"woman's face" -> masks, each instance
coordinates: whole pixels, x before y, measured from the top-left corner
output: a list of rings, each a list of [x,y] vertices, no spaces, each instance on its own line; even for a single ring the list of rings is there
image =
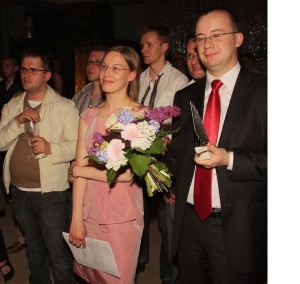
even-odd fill
[[[114,51],[110,51],[110,52],[106,54],[100,67],[100,81],[102,90],[107,94],[113,93],[124,92],[126,93],[128,84],[135,79],[136,75],[136,71],[131,71],[129,67],[122,54],[118,52]]]

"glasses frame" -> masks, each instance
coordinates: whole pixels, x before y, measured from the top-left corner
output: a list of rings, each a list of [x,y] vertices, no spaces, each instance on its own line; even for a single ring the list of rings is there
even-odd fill
[[[25,73],[29,72],[31,74],[35,74],[39,72],[49,72],[48,70],[33,68],[20,67],[20,71],[21,73]]]
[[[239,31],[233,31],[235,32],[231,32],[217,33],[207,37],[197,37],[195,38],[195,42],[197,46],[199,45],[203,45],[205,44],[207,39],[208,39],[212,42],[215,41],[215,40],[220,38],[225,35],[240,33]]]
[[[198,54],[187,53],[186,56],[186,61],[190,60],[191,61],[195,59],[193,58],[197,58],[199,61],[199,57]]]
[[[87,60],[83,63],[86,65],[89,66],[93,65],[92,66],[100,67],[100,66],[102,62],[103,61],[95,60]]]
[[[112,73],[119,73],[119,71],[126,70],[132,70],[129,68],[122,68],[114,66],[109,66],[102,62],[99,67],[100,69],[100,71],[105,71],[105,72],[109,69],[111,69]]]

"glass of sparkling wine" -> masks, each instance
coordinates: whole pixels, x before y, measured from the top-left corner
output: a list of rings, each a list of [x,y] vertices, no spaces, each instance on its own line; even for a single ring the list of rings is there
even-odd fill
[[[24,122],[24,126],[25,130],[29,137],[29,142],[31,146],[31,140],[33,136],[37,134],[37,126],[35,122],[33,121],[27,120]],[[38,154],[34,155],[35,159],[41,159],[46,157],[47,155],[43,153]]]

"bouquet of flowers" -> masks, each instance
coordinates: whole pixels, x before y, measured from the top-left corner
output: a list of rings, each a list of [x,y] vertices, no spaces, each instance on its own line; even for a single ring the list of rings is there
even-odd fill
[[[123,108],[117,113],[110,116],[106,122],[107,135],[102,135],[96,131],[93,135],[93,145],[89,150],[87,158],[104,165],[108,171],[108,179],[110,184],[114,181],[120,169],[126,166],[130,166],[135,174],[145,180],[148,194],[151,197],[155,191],[167,191],[171,186],[171,176],[166,165],[156,160],[154,155],[158,155],[167,149],[162,138],[169,134],[177,132],[179,130],[162,131],[162,123],[166,120],[180,115],[180,108],[172,106],[168,106],[144,110],[136,112],[129,108]]]

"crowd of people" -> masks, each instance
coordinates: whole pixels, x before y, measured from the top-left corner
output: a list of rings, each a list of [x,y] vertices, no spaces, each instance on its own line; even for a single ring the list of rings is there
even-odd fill
[[[51,283],[51,270],[55,283],[106,283],[135,284],[136,275],[145,270],[150,257],[149,249],[151,208],[155,208],[161,236],[159,272],[162,283],[266,284],[267,248],[267,81],[265,76],[248,70],[239,61],[238,50],[244,39],[235,15],[225,8],[213,8],[202,13],[195,24],[195,33],[186,38],[185,75],[167,60],[171,45],[170,32],[163,26],[147,26],[140,31],[141,56],[147,68],[141,72],[142,63],[139,53],[130,46],[94,46],[87,55],[86,64],[87,84],[70,100],[63,96],[62,81],[50,53],[35,47],[28,48],[22,53],[19,67],[16,59],[7,56],[2,62],[3,80],[0,84],[0,106],[1,110],[0,131],[1,170],[6,193],[10,195],[18,234],[24,237],[7,249],[0,229],[0,268],[4,281],[8,282],[15,274],[7,253],[15,253],[22,249],[26,249],[30,272],[29,283]],[[163,124],[163,130],[179,129],[178,133],[163,138],[168,150],[155,158],[165,163],[173,174],[172,187],[166,192],[149,197],[144,184],[136,179],[130,167],[123,167],[112,184],[108,180],[107,169],[86,158],[92,145],[95,131],[105,136],[107,119],[124,107],[135,113],[143,113],[153,108],[172,105],[181,108],[180,116]],[[76,262],[61,232],[69,232],[69,243],[77,248],[86,247],[86,237],[107,241],[115,257],[120,278]],[[204,145],[197,139],[195,121],[190,110],[192,102],[201,116],[209,142]],[[204,159],[194,151],[198,145],[206,147],[211,157]],[[27,122],[34,124],[36,129],[34,134],[27,132]],[[55,79],[56,87],[49,83]]]

